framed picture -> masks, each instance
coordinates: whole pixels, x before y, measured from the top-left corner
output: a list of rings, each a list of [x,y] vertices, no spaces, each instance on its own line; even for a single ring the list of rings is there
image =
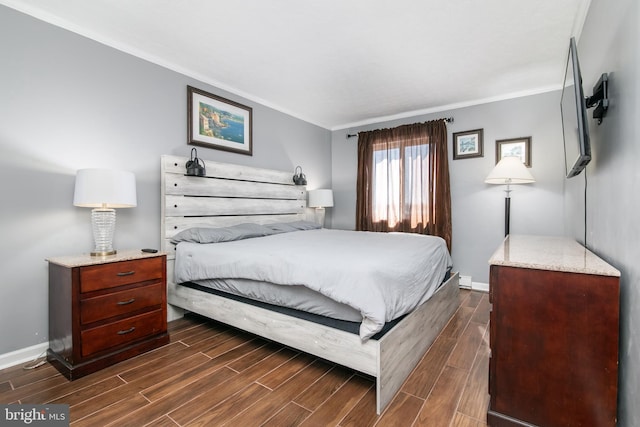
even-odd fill
[[[453,133],[453,160],[479,157],[483,157],[483,129],[477,129],[468,131]]]
[[[228,151],[252,156],[252,108],[243,105],[238,103],[192,87],[187,85],[187,110],[188,144]]]
[[[515,156],[521,159],[525,166],[531,167],[531,137],[521,137],[523,138],[505,139],[496,141],[496,164],[504,157],[511,156]]]

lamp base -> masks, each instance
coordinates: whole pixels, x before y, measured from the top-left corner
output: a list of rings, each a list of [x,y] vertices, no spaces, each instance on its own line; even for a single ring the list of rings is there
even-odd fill
[[[315,221],[324,228],[325,216],[325,208],[323,207],[316,207],[315,210]]]
[[[112,251],[108,251],[94,252],[95,251],[90,252],[90,256],[97,257],[102,257],[116,254],[118,252],[115,250],[110,250]]]
[[[114,209],[106,208],[97,208],[92,210],[91,217],[95,246],[94,250],[89,254],[92,256],[106,256],[116,254],[112,244],[115,230],[116,218],[116,213]]]

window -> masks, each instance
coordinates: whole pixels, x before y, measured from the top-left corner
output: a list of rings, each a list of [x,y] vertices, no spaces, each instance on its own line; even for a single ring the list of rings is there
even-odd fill
[[[359,133],[358,144],[358,172],[356,218],[356,229],[366,231],[397,231],[434,234],[444,238],[450,248],[451,227],[446,126],[442,120]]]
[[[406,145],[402,149],[399,144],[394,144],[394,147],[387,149],[374,149],[372,170],[373,174],[373,222],[385,222],[390,229],[394,229],[400,222],[407,221],[411,229],[422,228],[428,224],[429,218],[429,201],[428,178],[422,171],[429,171],[429,144]]]

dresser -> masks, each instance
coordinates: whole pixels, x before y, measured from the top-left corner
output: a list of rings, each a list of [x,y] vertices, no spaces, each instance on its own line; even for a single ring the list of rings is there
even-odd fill
[[[48,361],[68,378],[72,380],[168,343],[166,301],[166,255],[145,253],[138,250],[120,251],[115,255],[100,257],[85,255],[49,258],[49,348],[47,354]]]
[[[615,426],[617,417],[618,347],[619,319],[619,271],[576,242],[568,238],[512,235],[506,238],[490,259],[490,343],[489,384],[490,402],[487,418],[488,426]]]

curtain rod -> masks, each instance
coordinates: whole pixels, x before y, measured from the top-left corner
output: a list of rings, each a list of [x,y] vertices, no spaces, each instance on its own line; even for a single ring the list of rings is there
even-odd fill
[[[448,117],[446,118],[434,119],[437,120],[442,120],[446,122],[447,123],[452,123],[454,122],[454,118],[452,117]],[[347,139],[358,136],[358,133],[354,134],[347,134]]]

